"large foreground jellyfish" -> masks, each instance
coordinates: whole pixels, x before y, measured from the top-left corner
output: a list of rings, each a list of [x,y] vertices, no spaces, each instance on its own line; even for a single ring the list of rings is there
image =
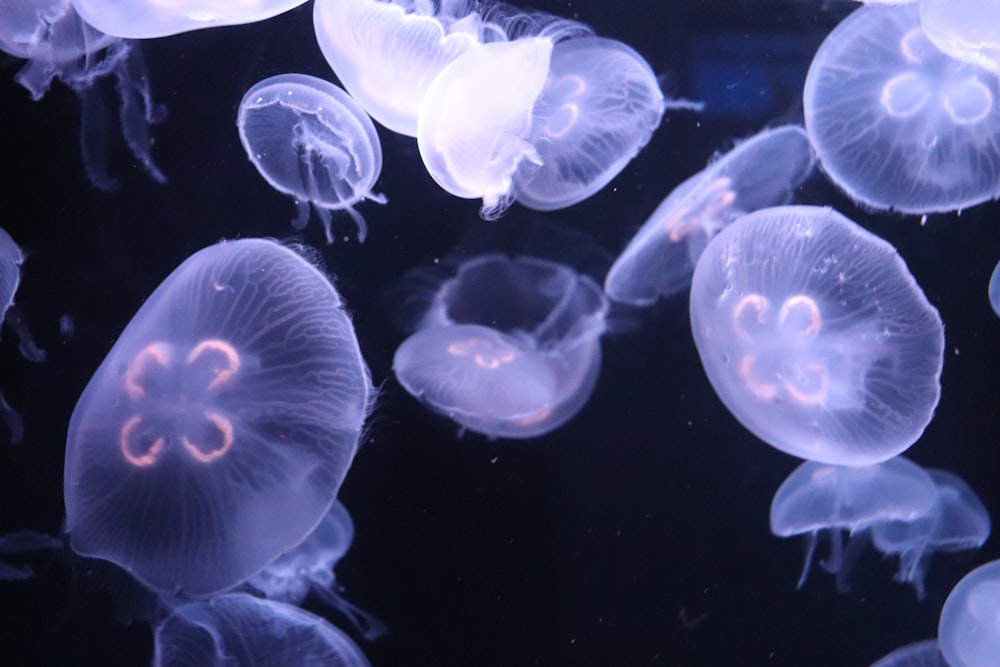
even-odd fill
[[[71,0],[77,11],[88,23],[108,34],[126,38],[143,39],[166,36],[204,28],[249,23],[268,19],[302,4],[307,0],[254,0],[250,1],[218,0],[130,0],[126,3],[119,0]]]
[[[600,369],[600,336],[605,326],[606,302],[598,286],[569,267],[537,258],[485,255],[462,264],[457,275],[442,286],[419,328],[395,352],[393,367],[398,380],[412,396],[466,428],[491,437],[530,438],[553,431],[578,413],[591,395]]]
[[[932,508],[938,492],[929,474],[917,465],[901,457],[896,457],[879,464],[860,466],[838,466],[807,462],[795,469],[781,485],[773,498],[770,510],[770,526],[773,534],[782,537],[804,535],[807,539],[807,553],[797,589],[804,585],[809,572],[819,533],[828,531],[831,545],[829,558],[822,563],[825,570],[836,575],[837,590],[846,593],[851,567],[868,542],[868,529],[887,521],[912,521],[927,514]],[[842,537],[845,531],[853,537],[845,550]]]
[[[113,78],[120,101],[119,114],[122,135],[136,160],[155,181],[163,183],[167,180],[153,161],[150,148],[149,126],[161,121],[166,111],[152,102],[146,69],[138,45],[101,33],[80,19],[69,0],[28,0],[0,5],[0,49],[16,57],[28,59],[28,63],[16,74],[16,79],[37,101],[44,96],[54,78],[58,78],[77,94],[81,108],[81,150],[87,175],[95,187],[108,191],[118,189],[119,183],[108,172],[107,127],[110,123],[103,84]]]
[[[782,126],[762,131],[711,163],[708,167],[683,182],[668,195],[632,239],[611,268],[605,280],[605,292],[612,300],[637,306],[652,305],[658,298],[671,296],[689,285],[697,261],[708,242],[723,228],[739,216],[762,208],[790,203],[795,189],[812,173],[815,161],[809,141],[803,129],[797,126]]]
[[[824,170],[839,187],[864,206],[918,214],[958,210],[1000,196],[1000,115],[997,111],[998,79],[992,72],[947,56],[934,46],[921,28],[917,3],[890,7],[865,6],[857,10],[830,33],[814,57],[807,76],[804,92],[805,125]]]
[[[328,242],[333,242],[330,210],[345,210],[356,224],[359,241],[364,241],[367,229],[364,219],[354,209],[355,204],[366,199],[385,204],[385,198],[370,191],[381,170],[382,160],[381,145],[371,120],[350,96],[333,84],[315,77],[299,74],[284,74],[262,80],[248,90],[239,106],[237,122],[241,141],[250,160],[273,188],[295,197],[298,213],[292,224],[297,229],[305,228],[310,216],[310,209],[315,211],[322,221]]]
[[[265,240],[223,242],[195,253],[168,276],[135,315],[84,390],[72,415],[67,442],[64,483],[68,534],[76,553],[115,562],[156,592],[198,596],[216,593],[244,581],[311,533],[329,509],[353,459],[372,394],[370,378],[340,296],[322,273],[287,247]]]
[[[367,667],[369,663],[359,648],[347,635],[318,616],[284,603],[256,598],[245,594],[227,594],[177,607],[155,630],[153,667],[260,667],[283,666],[312,667]]]
[[[938,638],[941,650],[949,667],[994,667],[1000,652],[1000,560],[995,560],[977,568],[963,578],[952,590],[942,608],[938,629]]]
[[[937,640],[932,639],[912,643],[897,649],[875,662],[869,667],[949,667],[942,654]]]
[[[940,395],[939,379],[943,363],[944,333],[941,320],[892,246],[830,208],[789,206],[764,209],[742,217],[720,233],[704,251],[693,276],[690,298],[691,327],[704,369],[719,398],[744,426],[771,446],[804,459],[839,465],[862,465],[883,461],[902,452],[919,438],[932,417]]]

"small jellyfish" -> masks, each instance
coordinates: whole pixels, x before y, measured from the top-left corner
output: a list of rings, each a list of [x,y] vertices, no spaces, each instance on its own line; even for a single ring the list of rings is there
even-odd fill
[[[936,552],[955,552],[980,548],[989,536],[992,525],[988,512],[976,493],[958,476],[944,470],[930,469],[928,471],[936,485],[938,494],[933,507],[927,514],[912,521],[890,521],[874,526],[871,532],[873,545],[884,555],[899,555],[899,569],[894,580],[912,584],[919,600],[925,597],[924,581],[931,556]]]
[[[932,639],[912,643],[895,650],[874,663],[869,667],[949,667],[942,654],[937,640]]]
[[[206,28],[250,23],[264,20],[285,12],[303,4],[307,0],[256,0],[250,1],[210,0],[131,0],[124,2],[118,0],[71,0],[78,13],[91,25],[108,34],[130,39],[146,39],[166,36]]]
[[[994,667],[1000,651],[1000,560],[995,560],[977,568],[964,577],[953,589],[943,605],[938,626],[938,639],[940,647],[949,667]]]
[[[89,180],[98,189],[111,192],[119,187],[119,182],[108,173],[107,127],[110,123],[104,83],[113,79],[119,100],[119,116],[122,136],[135,158],[156,182],[165,183],[167,179],[152,160],[149,126],[161,122],[166,116],[165,108],[153,103],[149,88],[148,74],[138,45],[98,31],[83,21],[69,0],[31,0],[27,2],[11,3],[0,10],[0,50],[29,61],[14,77],[31,95],[34,100],[39,100],[46,94],[54,78],[58,78],[77,94],[81,109],[80,141],[84,165]]]
[[[894,248],[830,208],[787,206],[759,210],[737,220],[712,239],[695,268],[690,295],[690,316],[693,335],[707,376],[722,402],[745,427],[771,446],[803,459],[838,465],[865,465],[885,460],[906,450],[924,431],[939,400],[944,348],[944,327],[935,308],[928,301]]]
[[[988,288],[988,296],[992,309],[1000,317],[1000,262],[998,262],[991,275]]]
[[[789,475],[774,495],[770,510],[770,527],[773,534],[780,537],[803,535],[807,538],[807,553],[797,589],[804,585],[809,572],[819,533],[828,531],[831,545],[829,558],[821,563],[826,571],[835,574],[838,592],[847,592],[850,569],[868,542],[868,529],[890,520],[911,521],[926,515],[933,507],[938,492],[930,475],[919,466],[901,457],[895,457],[882,463],[862,466],[837,466],[808,462],[802,464]],[[842,534],[845,530],[852,538],[845,550]]]
[[[175,608],[155,630],[153,667],[227,667],[235,665],[242,667],[296,666],[311,667],[368,667],[369,663],[360,649],[346,634],[323,619],[293,606],[244,594],[226,594],[203,601],[184,604]]]
[[[381,145],[371,120],[350,96],[333,84],[311,76],[299,74],[284,74],[262,80],[249,89],[240,103],[237,122],[241,140],[249,158],[266,181],[277,190],[295,197],[298,213],[292,224],[296,229],[303,229],[310,218],[310,207],[321,218],[328,243],[333,243],[330,210],[345,210],[356,224],[359,241],[364,241],[367,231],[365,220],[354,208],[355,204],[366,199],[380,203],[386,203],[385,197],[370,191],[381,172],[382,160]]]
[[[247,581],[248,585],[269,599],[300,606],[311,590],[320,597],[322,601],[348,618],[364,638],[371,640],[384,635],[387,630],[383,623],[373,616],[349,603],[339,594],[333,569],[349,549],[354,538],[354,527],[350,515],[342,503],[336,501],[317,527],[304,541],[272,562],[263,570]]]
[[[77,553],[118,564],[156,592],[203,596],[226,590],[248,579],[309,535],[327,512],[352,461],[373,392],[370,377],[340,296],[322,273],[290,249],[268,240],[251,239],[220,243],[195,253],[171,273],[136,313],[86,387],[71,417],[66,448],[64,490],[70,544]]]
[[[866,207],[917,214],[959,210],[1000,196],[1000,153],[995,148],[1000,139],[1000,116],[997,112],[998,80],[993,72],[948,57],[932,44],[921,27],[917,3],[888,7],[863,6],[846,18],[826,39],[814,57],[806,79],[803,98],[806,128],[825,173],[846,193]]]
[[[457,276],[443,284],[417,330],[397,350],[392,364],[398,380],[412,396],[466,428],[490,437],[531,438],[553,431],[578,413],[592,393],[600,366],[600,341],[607,304],[599,288],[592,281],[561,264],[528,257],[512,259],[502,255],[484,255],[462,264]]]
[[[675,188],[656,209],[612,266],[605,280],[605,292],[612,300],[637,306],[651,305],[662,297],[668,297],[688,287],[697,261],[708,242],[723,228],[740,216],[762,208],[790,203],[795,189],[812,173],[815,160],[807,137],[802,127],[783,126],[765,130],[742,143]]]
[[[1000,4],[990,0],[920,0],[919,11],[921,25],[928,39],[943,52],[953,58],[976,65],[1000,74]]]

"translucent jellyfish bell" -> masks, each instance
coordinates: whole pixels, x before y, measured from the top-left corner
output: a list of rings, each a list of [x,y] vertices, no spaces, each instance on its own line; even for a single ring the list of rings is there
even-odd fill
[[[521,163],[516,186],[516,201],[532,209],[546,211],[564,208],[588,198],[603,187],[618,174],[649,140],[660,122],[667,106],[654,74],[646,60],[623,42],[592,36],[562,40],[553,46],[547,79],[533,110],[532,139],[540,166],[532,159]]]
[[[988,287],[988,297],[992,308],[997,315],[1000,316],[1000,262],[998,262],[991,275]]]
[[[675,188],[647,220],[612,266],[605,280],[605,292],[612,300],[637,306],[645,306],[681,291],[689,285],[697,261],[708,242],[722,229],[739,216],[766,207],[786,204],[791,201],[795,189],[812,173],[815,161],[805,130],[795,125],[766,129],[739,145]]]
[[[1000,153],[994,148],[1000,140],[1000,113],[996,113],[999,90],[997,77],[990,71],[950,58],[933,45],[921,29],[917,3],[888,7],[868,6],[859,8],[831,32],[814,57],[806,79],[803,98],[806,127],[823,169],[839,187],[864,206],[918,214],[959,210],[1000,196]]]
[[[893,247],[830,208],[788,206],[763,209],[738,219],[711,241],[695,268],[690,295],[690,315],[693,335],[707,376],[722,402],[745,427],[773,447],[804,459],[839,465],[863,465],[883,461],[904,451],[919,438],[932,417],[939,398],[944,346],[943,323]]]
[[[250,23],[270,18],[303,4],[307,0],[168,0],[131,0],[124,2],[117,0],[71,0],[77,11],[88,23],[106,33],[126,38],[145,39],[166,36],[205,28]]]
[[[894,520],[911,521],[927,514],[933,507],[937,492],[931,476],[917,465],[901,457],[896,457],[879,464],[860,466],[836,466],[810,462],[803,463],[790,474],[775,493],[770,510],[770,527],[773,534],[780,537],[804,535],[808,542],[807,554],[797,588],[801,588],[806,581],[819,533],[829,532],[831,544],[830,556],[823,564],[824,570],[836,574],[838,590],[846,592],[848,571],[868,540],[855,538],[844,550],[842,531],[852,535],[861,534],[882,522]]]
[[[340,296],[322,273],[289,249],[271,241],[250,239],[217,244],[194,254],[169,275],[134,316],[88,384],[72,414],[67,441],[64,484],[69,539],[76,553],[115,562],[156,592],[200,596],[221,592],[249,578],[310,534],[329,509],[353,458],[374,389]]]
[[[357,645],[344,633],[320,617],[284,603],[256,598],[245,594],[226,594],[203,601],[185,604],[176,608],[155,630],[153,667],[258,667],[288,665],[346,667],[368,667],[369,663]]]
[[[938,629],[938,638],[941,650],[949,667],[993,667],[1000,652],[1000,560],[995,560],[973,570],[956,585],[947,598],[942,609]]]
[[[929,40],[943,52],[955,59],[974,64],[1000,74],[1000,6],[996,2],[977,0],[920,0],[919,13],[922,27]]]
[[[431,408],[471,430],[491,437],[528,438],[551,432],[577,414],[592,393],[601,364],[599,338],[604,329],[605,299],[597,286],[568,267],[536,258],[486,255],[463,264],[456,277],[444,284],[418,330],[397,349],[392,366],[398,379],[407,391]]]
[[[365,199],[385,204],[385,197],[370,191],[380,174],[382,163],[381,145],[371,120],[350,96],[333,84],[311,76],[299,74],[284,74],[262,80],[248,90],[239,106],[237,123],[241,140],[249,158],[267,182],[274,188],[295,198],[299,213],[292,223],[296,229],[304,228],[308,221],[311,207],[322,220],[328,243],[333,241],[330,210],[343,210],[349,214],[357,227],[359,240],[363,242],[368,231],[364,220],[353,206]]]
[[[925,640],[912,643],[895,650],[874,663],[869,667],[949,667],[940,650],[937,640]]]

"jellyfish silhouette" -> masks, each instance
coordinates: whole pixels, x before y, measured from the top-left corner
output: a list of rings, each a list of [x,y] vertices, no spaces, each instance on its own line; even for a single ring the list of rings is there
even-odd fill
[[[341,299],[326,277],[293,251],[272,241],[251,239],[220,243],[195,253],[167,277],[136,314],[85,388],[72,415],[67,442],[64,484],[69,539],[76,553],[116,563],[156,592],[197,596],[214,594],[243,582],[310,535],[328,510],[353,459],[373,392],[370,378]]]
[[[1000,73],[1000,9],[996,3],[976,0],[922,0],[919,4],[919,14],[922,28],[930,41],[943,52],[955,59],[974,64],[994,72]]]
[[[742,215],[762,208],[790,203],[795,189],[812,173],[815,160],[805,131],[797,126],[782,126],[765,130],[745,141],[675,188],[646,221],[610,269],[605,281],[605,292],[612,300],[637,306],[651,305],[662,297],[668,297],[688,287],[697,261],[709,241],[723,228]]]
[[[292,224],[297,229],[305,228],[312,207],[323,223],[327,241],[332,243],[331,210],[345,210],[356,224],[359,241],[364,241],[368,229],[364,220],[353,206],[364,199],[385,203],[385,197],[370,191],[380,173],[382,162],[381,145],[372,122],[360,107],[342,89],[321,79],[301,74],[284,74],[262,80],[249,89],[240,104],[237,123],[241,140],[250,160],[273,188],[295,197],[298,213]]]
[[[823,569],[835,575],[838,592],[847,592],[850,569],[868,542],[868,530],[885,521],[914,521],[931,511],[937,495],[935,485],[929,474],[917,465],[901,457],[896,457],[879,464],[860,466],[833,466],[810,461],[802,464],[789,475],[776,492],[770,508],[771,533],[780,537],[803,535],[807,538],[807,553],[797,587],[803,587],[809,572],[819,534],[828,532],[831,546],[829,558],[822,562]],[[846,530],[852,538],[845,550],[843,534]]]
[[[953,589],[943,605],[938,626],[938,639],[941,650],[949,667],[990,667],[996,664],[996,658],[1000,653],[1000,560],[994,560],[977,568],[965,576]]]
[[[830,33],[814,57],[806,79],[803,99],[806,127],[823,169],[839,187],[863,206],[918,214],[959,210],[1000,196],[1000,153],[994,149],[1000,138],[1000,115],[995,111],[1000,90],[995,73],[948,57],[932,44],[921,27],[917,3],[889,7],[863,6],[850,15]]]
[[[804,459],[839,465],[860,465],[881,462],[906,450],[922,433],[932,417],[939,398],[944,344],[943,324],[893,247],[832,209],[800,206],[766,208],[740,218],[711,241],[696,266],[690,294],[690,313],[693,336],[706,374],[722,402],[745,427],[771,446]]]
[[[937,640],[932,639],[912,643],[897,649],[875,662],[869,667],[949,667],[942,654]]]
[[[998,262],[991,275],[988,287],[988,296],[992,309],[1000,317],[1000,262]]]
[[[256,22],[270,18],[303,4],[307,0],[255,0],[251,2],[234,2],[230,0],[172,0],[168,3],[161,0],[131,0],[125,3],[114,0],[72,0],[75,9],[89,24],[108,34],[126,38],[145,39],[172,35],[199,29]]]
[[[235,665],[242,667],[261,667],[277,665],[300,665],[310,667],[367,667],[369,663],[357,645],[344,633],[321,618],[293,606],[244,594],[228,594],[179,606],[155,629],[153,667],[221,667]]]
[[[423,403],[466,428],[490,437],[529,438],[550,432],[576,415],[592,394],[600,366],[600,341],[607,304],[600,290],[592,281],[566,266],[538,258],[485,255],[464,262],[455,277],[443,284],[422,320],[418,331],[403,342],[394,355],[393,367],[400,384]]]
[[[339,560],[345,555],[354,539],[354,526],[350,515],[341,502],[335,501],[316,529],[301,543],[275,560],[248,581],[249,586],[270,599],[301,606],[311,590],[325,603],[349,619],[363,637],[370,640],[384,635],[387,631],[385,625],[375,617],[345,600],[338,592],[336,580],[333,570]]]
[[[165,119],[166,108],[153,104],[146,68],[138,45],[100,32],[83,21],[68,0],[32,0],[28,2],[10,3],[0,11],[0,50],[29,61],[14,77],[37,101],[44,96],[56,77],[75,92],[80,102],[81,124],[80,140],[84,166],[89,180],[98,190],[113,191],[119,187],[119,182],[109,174],[107,148],[108,109],[104,99],[103,83],[113,78],[119,99],[119,116],[122,135],[133,155],[155,182],[164,183],[166,178],[153,161],[148,127]]]

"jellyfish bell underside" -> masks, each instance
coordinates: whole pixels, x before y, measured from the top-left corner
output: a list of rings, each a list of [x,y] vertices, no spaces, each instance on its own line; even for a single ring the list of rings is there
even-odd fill
[[[920,21],[924,32],[932,43],[943,52],[955,59],[973,64],[988,70],[1000,73],[1000,6],[996,2],[973,0],[922,0],[919,4]]]

